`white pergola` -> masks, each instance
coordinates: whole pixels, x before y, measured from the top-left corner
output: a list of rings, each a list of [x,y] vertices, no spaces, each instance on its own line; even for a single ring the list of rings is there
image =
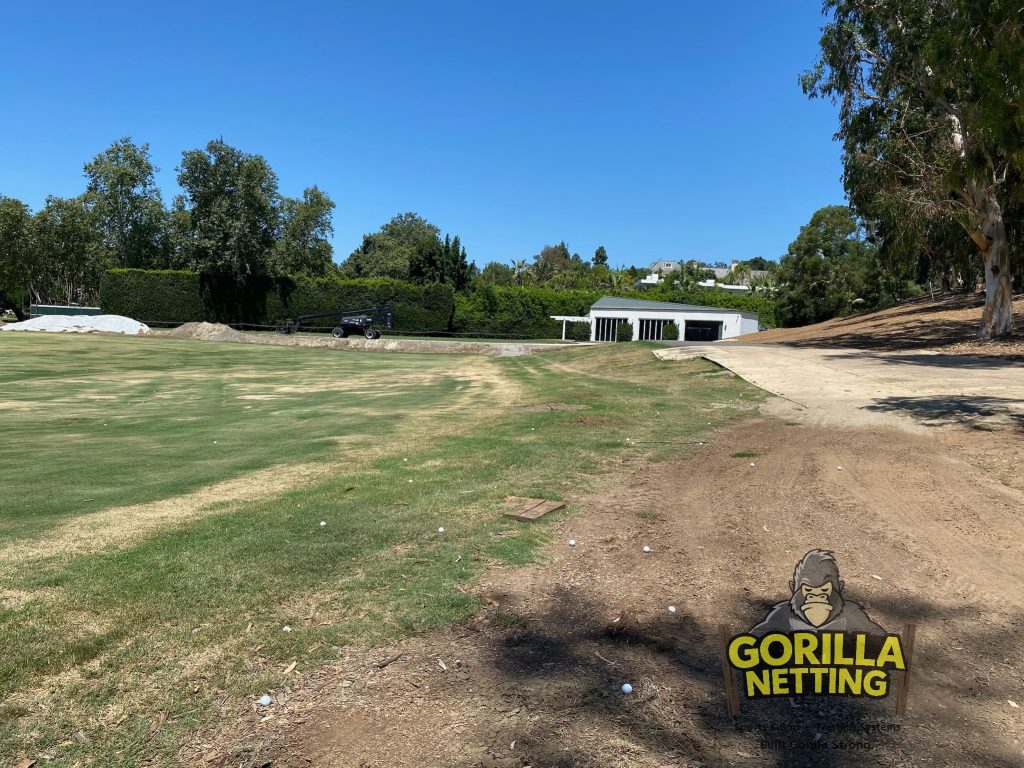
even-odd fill
[[[561,339],[566,341],[566,328],[568,322],[585,322],[590,325],[591,321],[591,316],[550,316],[557,321],[562,321],[562,334]]]

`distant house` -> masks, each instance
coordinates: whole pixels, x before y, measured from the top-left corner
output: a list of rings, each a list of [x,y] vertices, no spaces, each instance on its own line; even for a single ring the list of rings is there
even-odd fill
[[[563,323],[563,338],[565,338],[565,325],[569,322],[589,322],[591,326],[590,341],[615,341],[617,325],[625,322],[632,323],[634,340],[662,340],[664,326],[673,321],[680,329],[679,339],[690,341],[713,341],[759,331],[759,319],[757,313],[730,309],[604,296],[592,305],[588,316],[552,316]]]

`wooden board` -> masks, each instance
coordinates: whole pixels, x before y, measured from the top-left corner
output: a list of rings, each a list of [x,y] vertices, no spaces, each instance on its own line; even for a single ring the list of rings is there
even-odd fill
[[[534,521],[551,512],[562,508],[566,505],[564,502],[541,499],[522,499],[515,509],[505,512],[505,515],[521,521]]]

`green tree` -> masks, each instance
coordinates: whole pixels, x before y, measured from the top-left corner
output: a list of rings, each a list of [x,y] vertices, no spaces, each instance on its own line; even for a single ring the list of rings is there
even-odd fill
[[[220,140],[208,142],[206,148],[183,152],[177,181],[185,193],[180,200],[179,220],[187,225],[182,244],[186,265],[199,273],[233,279],[241,284],[250,276],[266,275],[269,256],[278,237],[281,221],[278,205],[277,176],[262,156],[244,153]]]
[[[608,255],[605,247],[602,245],[596,249],[592,262],[594,266],[607,265],[608,261]]]
[[[810,95],[828,97],[840,105],[839,135],[844,145],[844,181],[855,210],[867,219],[878,219],[884,237],[905,243],[920,239],[951,222],[961,227],[976,245],[984,267],[986,300],[979,337],[999,337],[1013,331],[1011,249],[1005,212],[1021,205],[1021,178],[1024,173],[1024,112],[1020,107],[1024,68],[1024,19],[1018,3],[1001,0],[981,3],[970,0],[879,0],[870,4],[854,0],[826,0],[824,10],[831,18],[821,34],[821,57],[814,69],[802,76],[803,89]],[[882,251],[906,259],[917,259],[920,249],[893,246]]]
[[[333,268],[333,250],[328,238],[333,233],[332,214],[335,204],[328,195],[315,186],[304,190],[302,199],[282,197],[280,203],[282,221],[281,236],[276,242],[270,256],[272,269],[276,274],[323,276]]]
[[[527,260],[523,259],[512,260],[512,269],[515,281],[518,286],[523,286],[530,270],[530,266]]]
[[[516,284],[516,276],[514,270],[510,267],[497,262],[490,262],[481,271],[480,278],[483,282],[492,285],[503,286],[508,287]]]
[[[365,235],[361,244],[342,265],[342,270],[351,277],[388,277],[409,281],[411,262],[418,252],[433,251],[435,243],[439,243],[440,229],[415,213],[408,212],[397,215],[381,227],[378,232]],[[416,268],[424,272],[429,266],[421,263]]]
[[[24,320],[29,298],[29,289],[35,270],[35,247],[32,216],[29,207],[19,200],[0,195],[0,309],[7,308],[13,310],[19,320]]]
[[[780,325],[796,326],[819,322],[847,313],[855,306],[854,302],[867,303],[863,295],[866,283],[875,263],[875,249],[865,241],[863,231],[846,206],[828,206],[815,212],[808,224],[803,226],[780,263],[777,311]]]
[[[32,282],[33,300],[42,303],[73,304],[96,304],[99,299],[99,284],[103,273],[110,264],[110,251],[104,247],[103,230],[97,223],[98,214],[89,203],[88,194],[73,198],[48,197],[44,208],[36,214],[34,224],[37,253],[37,269]]]
[[[112,261],[118,266],[145,268],[166,266],[166,213],[155,180],[156,169],[150,160],[148,144],[135,145],[129,136],[115,142],[83,167],[88,180],[87,201],[95,210],[97,226],[102,235],[102,245],[108,252]]]

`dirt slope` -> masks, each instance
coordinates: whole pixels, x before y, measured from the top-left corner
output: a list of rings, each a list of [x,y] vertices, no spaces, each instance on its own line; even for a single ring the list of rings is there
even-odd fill
[[[994,342],[979,342],[974,339],[982,315],[983,295],[943,295],[934,300],[926,296],[879,311],[830,320],[823,323],[797,328],[775,329],[736,338],[735,342],[784,343],[799,346],[828,346],[880,350],[898,350],[934,348],[957,354],[1009,355],[1024,357],[1024,299],[1019,296],[1013,303],[1018,336],[1015,340]]]
[[[656,465],[633,463],[607,479],[606,491],[578,499],[580,514],[561,522],[547,564],[490,571],[479,588],[489,605],[474,623],[371,652],[350,650],[334,667],[317,671],[281,697],[271,713],[249,712],[219,734],[208,734],[180,754],[184,765],[294,766],[546,766],[1020,766],[1024,747],[1024,708],[1024,678],[1024,560],[1020,556],[1024,491],[999,482],[1007,467],[1020,466],[1024,447],[1013,433],[942,432],[928,439],[897,431],[824,429],[761,419],[725,431],[692,458]],[[856,699],[745,704],[737,721],[726,716],[716,631],[721,623],[739,631],[758,622],[773,603],[785,599],[794,563],[814,547],[834,548],[849,598],[892,632],[913,621],[918,629],[908,716],[895,718],[892,700],[870,704]],[[636,689],[629,697],[617,691],[626,680]],[[381,669],[373,664],[401,656]]]

